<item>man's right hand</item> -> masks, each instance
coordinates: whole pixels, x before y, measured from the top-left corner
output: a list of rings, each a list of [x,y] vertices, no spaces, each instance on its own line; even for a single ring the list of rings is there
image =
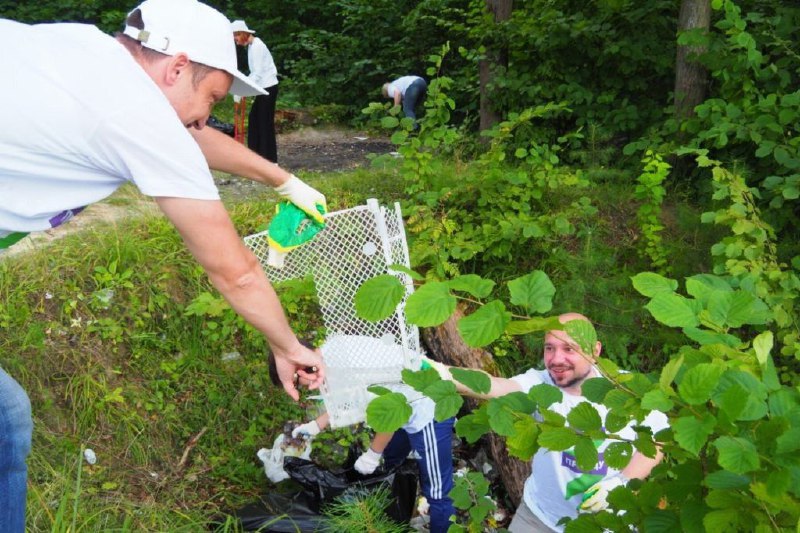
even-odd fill
[[[315,390],[321,386],[325,377],[323,361],[319,349],[314,350],[302,345],[298,342],[297,347],[293,353],[280,352],[273,347],[272,351],[275,357],[275,364],[278,377],[288,395],[296,401],[300,400],[297,386],[301,385],[311,390]]]

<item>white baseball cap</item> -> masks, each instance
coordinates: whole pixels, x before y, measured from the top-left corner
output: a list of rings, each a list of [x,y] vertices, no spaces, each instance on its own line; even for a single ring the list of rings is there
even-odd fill
[[[262,88],[257,86],[245,75],[238,70],[235,43],[231,36],[231,23],[222,13],[196,0],[146,0],[135,9],[140,10],[144,26],[143,30],[126,24],[123,33],[141,42],[143,46],[167,55],[173,55],[183,52],[192,61],[227,72],[234,77],[229,93],[244,96],[267,95]]]
[[[244,20],[236,20],[231,23],[231,30],[233,33],[240,32],[244,32],[249,33],[254,35],[255,31],[248,28]]]

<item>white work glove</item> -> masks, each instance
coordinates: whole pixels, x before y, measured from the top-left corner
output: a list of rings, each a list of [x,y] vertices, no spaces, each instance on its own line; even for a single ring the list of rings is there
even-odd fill
[[[321,205],[324,212],[327,212],[326,197],[319,192],[305,183],[295,176],[291,175],[290,179],[281,185],[275,187],[275,191],[281,196],[292,203],[320,223],[324,223],[324,218],[317,209],[316,205]]]
[[[298,426],[293,429],[291,433],[292,437],[296,438],[300,435],[304,435],[309,437],[313,437],[319,434],[321,430],[316,420],[313,420],[309,422]]]
[[[433,360],[423,355],[421,358],[421,369],[432,368],[437,371],[442,380],[453,381],[452,375],[448,366],[441,363]]]
[[[365,452],[355,461],[354,466],[355,470],[364,475],[372,474],[377,468],[379,466],[382,455],[383,454],[375,452],[370,448]]]
[[[620,473],[610,477],[605,478],[587,489],[586,494],[591,496],[582,503],[580,507],[582,511],[598,512],[607,509],[608,505],[607,497],[609,493],[616,488],[627,484],[628,479]]]
[[[241,102],[242,98],[241,96],[237,95],[233,95],[233,100],[235,104],[239,104]]]

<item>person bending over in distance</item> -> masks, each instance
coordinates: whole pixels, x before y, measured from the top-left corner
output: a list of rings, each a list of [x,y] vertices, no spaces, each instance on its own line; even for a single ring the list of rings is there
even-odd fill
[[[185,244],[233,309],[264,334],[277,361],[277,370],[286,391],[297,400],[296,374],[311,388],[319,387],[325,377],[321,357],[317,352],[301,345],[290,327],[274,291],[256,257],[242,243],[221,201],[210,168],[246,177],[275,187],[279,194],[322,222],[317,206],[325,207],[325,196],[219,131],[204,127],[212,109],[229,92],[240,95],[264,94],[238,70],[229,20],[219,12],[195,0],[146,0],[127,15],[122,33],[112,38],[91,25],[62,23],[31,25],[0,19],[0,69],[9,74],[0,85],[0,98],[6,102],[33,102],[23,106],[6,105],[4,121],[15,126],[0,129],[0,253],[32,231],[46,230],[68,221],[88,205],[110,196],[120,185],[131,181],[144,195],[151,196],[182,237]],[[29,396],[6,371],[0,368],[0,533],[24,532],[27,473],[26,459],[31,447],[32,417]],[[13,354],[5,354],[0,363],[7,368]]]
[[[416,121],[416,107],[423,102],[427,91],[427,84],[424,79],[418,76],[403,76],[389,83],[385,83],[382,87],[382,93],[384,97],[392,99],[395,105],[401,105],[405,116],[414,119],[414,129],[418,128]]]
[[[652,459],[635,450],[628,465],[620,471],[606,465],[603,454],[610,440],[598,444],[598,461],[594,469],[587,472],[580,470],[572,449],[559,452],[539,448],[532,460],[532,472],[525,482],[523,498],[509,527],[511,533],[563,531],[564,527],[557,524],[564,517],[576,518],[580,511],[600,511],[607,508],[607,496],[610,491],[634,478],[643,479],[649,475],[653,467],[662,460],[660,449]],[[542,383],[557,386],[562,392],[562,400],[547,408],[566,417],[573,408],[584,402],[590,402],[582,395],[581,387],[586,379],[602,376],[595,364],[601,353],[601,343],[597,341],[592,354],[585,354],[574,340],[564,330],[552,330],[545,333],[543,358],[545,370],[531,369],[524,373],[510,378],[490,376],[491,388],[487,394],[477,394],[458,382],[454,381],[459,392],[465,395],[485,399],[497,397],[514,392],[527,392],[534,386]],[[662,413],[653,410],[642,423],[655,433],[667,427],[667,417]],[[445,379],[452,380],[449,366],[433,361],[427,361]],[[590,321],[579,313],[567,313],[558,316],[561,324],[576,320]],[[616,433],[623,439],[633,440],[637,437],[632,423]],[[604,422],[609,409],[603,405],[592,403]]]

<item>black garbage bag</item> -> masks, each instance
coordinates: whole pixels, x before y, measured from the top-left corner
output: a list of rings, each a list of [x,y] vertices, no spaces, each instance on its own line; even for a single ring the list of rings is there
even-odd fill
[[[222,121],[218,119],[212,115],[210,115],[206,123],[206,125],[217,130],[222,132],[229,136],[234,137],[235,133],[235,129],[233,124],[227,123]]]
[[[291,478],[302,486],[309,499],[315,502],[317,512],[327,503],[348,492],[360,492],[374,490],[382,486],[388,486],[394,498],[385,513],[396,521],[406,523],[410,521],[416,498],[418,478],[418,469],[414,461],[408,461],[391,470],[380,467],[372,474],[364,476],[360,474],[351,467],[340,471],[329,471],[310,461],[290,456],[284,460],[284,468]]]
[[[293,457],[286,457],[283,467],[291,478],[302,487],[299,491],[289,494],[272,493],[263,495],[260,500],[235,511],[232,516],[245,531],[257,531],[266,533],[309,532],[322,531],[325,518],[320,514],[325,505],[350,492],[359,493],[388,486],[393,498],[385,514],[399,523],[408,523],[411,518],[416,500],[418,480],[418,469],[415,461],[410,460],[391,470],[386,470],[382,467],[370,475],[364,477],[351,468],[335,471],[329,471],[310,461]],[[224,519],[216,522],[224,524]]]

